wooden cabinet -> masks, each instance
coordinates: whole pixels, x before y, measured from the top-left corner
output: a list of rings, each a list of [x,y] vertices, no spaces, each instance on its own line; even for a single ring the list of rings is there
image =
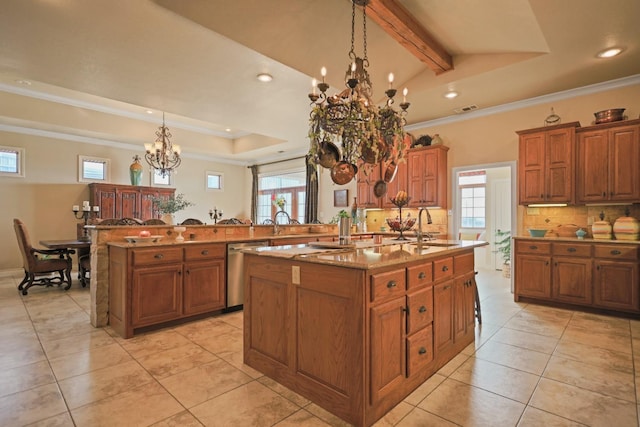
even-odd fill
[[[405,157],[404,161],[397,163],[397,171],[394,180],[387,184],[387,192],[385,196],[381,198],[381,208],[397,208],[393,203],[392,204],[390,198],[395,197],[399,190],[408,191],[408,164]]]
[[[381,198],[375,197],[374,188],[376,182],[381,179],[381,165],[374,165],[359,163],[357,177],[357,203],[360,208],[377,208],[381,207],[382,199],[388,197],[388,193]]]
[[[89,184],[91,206],[100,206],[100,218],[136,218],[144,220],[152,218],[159,218],[159,215],[153,212],[153,205],[152,200],[154,197],[169,198],[175,194],[175,189],[169,188],[160,188],[98,183]]]
[[[640,198],[640,174],[638,166],[640,162],[640,119],[622,123],[615,123],[584,128],[578,132],[577,153],[577,203],[612,202],[638,202]]]
[[[225,261],[226,245],[222,243],[208,244],[199,244],[134,247],[109,246],[109,321],[113,329],[125,338],[130,338],[137,328],[154,325],[197,314],[219,310],[225,307]]]
[[[516,239],[514,258],[515,262],[515,300],[525,297],[546,301],[565,303],[625,312],[640,313],[640,307],[639,246],[631,244],[610,244],[583,242],[544,242],[540,240]]]
[[[447,157],[448,147],[441,145],[411,149],[407,156],[408,182],[408,194],[411,198],[409,203],[409,207],[437,207],[446,209],[447,201]]]
[[[576,127],[580,126],[578,121],[561,125],[518,131],[519,139],[519,204],[526,205],[533,203],[574,203],[575,137]]]

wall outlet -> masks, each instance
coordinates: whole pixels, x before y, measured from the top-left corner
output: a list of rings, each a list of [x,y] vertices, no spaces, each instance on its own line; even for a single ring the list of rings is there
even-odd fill
[[[527,215],[539,215],[540,211],[539,212],[539,208],[535,208],[527,207],[526,211]]]
[[[292,284],[296,285],[300,285],[300,267],[298,266],[292,266]]]

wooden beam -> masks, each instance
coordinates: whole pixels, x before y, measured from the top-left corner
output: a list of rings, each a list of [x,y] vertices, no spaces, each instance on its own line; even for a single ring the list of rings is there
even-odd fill
[[[368,0],[367,15],[391,36],[438,75],[453,68],[452,57],[436,39],[396,0]]]

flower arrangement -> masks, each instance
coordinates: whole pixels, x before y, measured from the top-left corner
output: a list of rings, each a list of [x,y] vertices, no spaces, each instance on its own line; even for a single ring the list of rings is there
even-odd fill
[[[280,209],[278,210],[283,210],[286,205],[286,199],[281,195],[277,196],[277,198],[275,194],[272,194],[272,198],[271,198],[273,206],[274,206]]]
[[[153,197],[152,202],[155,210],[156,210],[162,214],[173,214],[195,204],[191,202],[186,200],[184,194],[180,193],[170,198]]]

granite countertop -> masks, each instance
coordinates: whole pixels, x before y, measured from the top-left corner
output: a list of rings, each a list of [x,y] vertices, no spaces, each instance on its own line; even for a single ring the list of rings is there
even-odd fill
[[[339,266],[360,269],[370,269],[405,264],[412,261],[425,260],[446,254],[454,255],[459,252],[465,251],[471,248],[484,246],[490,243],[482,241],[448,240],[438,239],[424,242],[420,245],[413,239],[405,241],[399,241],[391,239],[385,239],[379,244],[375,244],[372,240],[356,241],[352,247],[331,249],[311,246],[312,245],[290,245],[255,248],[247,248],[242,252],[256,254],[262,256],[278,257],[292,259],[314,263]]]
[[[513,239],[521,239],[542,241],[559,242],[584,243],[591,243],[614,244],[629,244],[640,245],[640,241],[636,240],[619,240],[597,239],[589,238],[579,239],[576,237],[542,237],[520,236],[514,236]]]

